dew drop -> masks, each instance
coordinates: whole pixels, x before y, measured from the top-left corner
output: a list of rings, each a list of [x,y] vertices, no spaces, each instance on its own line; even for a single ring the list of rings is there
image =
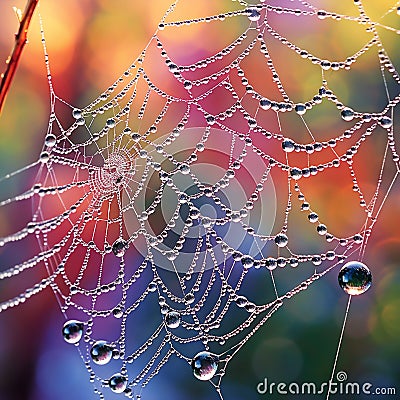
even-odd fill
[[[127,381],[126,377],[119,373],[117,373],[112,376],[109,380],[109,386],[112,391],[116,393],[120,393],[124,392],[127,386]]]
[[[148,286],[148,290],[151,292],[155,292],[157,289],[157,284],[154,282],[150,282]]]
[[[54,146],[56,143],[56,136],[54,134],[50,134],[46,136],[45,141],[45,145],[49,147],[54,147]]]
[[[392,125],[392,119],[389,117],[385,116],[379,119],[379,121],[380,125],[384,128],[386,129],[391,127]]]
[[[260,100],[260,106],[263,110],[267,110],[271,108],[271,101],[265,98],[264,98]]]
[[[190,173],[190,168],[188,164],[184,163],[179,167],[179,169],[181,173],[186,175]]]
[[[370,271],[366,265],[360,262],[355,261],[351,261],[344,265],[341,269],[338,276],[338,280],[341,287],[347,294],[352,295],[358,295],[362,294],[367,291],[370,287],[372,283],[372,275]]]
[[[313,223],[317,222],[319,217],[317,216],[319,215],[314,212],[311,212],[308,216],[309,221]]]
[[[322,224],[320,224],[317,226],[317,230],[318,234],[323,235],[325,235],[327,233],[327,229],[326,225]]]
[[[300,115],[304,115],[306,112],[306,106],[304,104],[300,103],[296,105],[295,108],[296,113]]]
[[[135,132],[133,132],[131,136],[134,141],[137,142],[141,139],[141,135],[139,133]]]
[[[361,244],[363,240],[363,236],[359,234],[355,234],[357,235],[354,235],[353,239],[356,244]]]
[[[184,88],[188,90],[191,89],[193,85],[192,86],[192,82],[187,80],[187,81],[184,82]]]
[[[76,119],[80,119],[82,116],[82,111],[78,109],[73,109],[72,114],[73,118]]]
[[[107,127],[110,128],[114,128],[116,124],[115,119],[111,118],[109,118],[106,122]]]
[[[292,168],[290,172],[291,177],[296,180],[300,179],[302,177],[302,173],[301,169],[294,167],[296,168]]]
[[[91,359],[92,357],[93,362],[99,365],[104,365],[108,363],[112,358],[112,354],[113,348],[105,341],[98,341],[96,342],[95,342],[90,351]]]
[[[235,301],[235,303],[236,303],[238,307],[242,308],[246,307],[245,306],[248,302],[247,298],[244,296],[238,296]]]
[[[112,251],[116,257],[123,257],[125,253],[127,246],[127,245],[126,241],[120,238],[114,242],[114,243],[112,247]]]
[[[191,293],[185,294],[184,299],[187,305],[194,303],[195,299],[194,295]]]
[[[285,139],[282,143],[282,148],[285,152],[289,153],[294,151],[295,149],[295,145],[293,141],[289,139]]]
[[[254,261],[252,257],[246,255],[241,258],[241,262],[244,268],[246,269],[250,268],[254,265]]]
[[[75,320],[68,320],[63,326],[62,332],[64,339],[67,343],[74,344],[79,342],[82,337],[83,333],[83,323],[79,321]]]
[[[47,163],[49,161],[50,157],[49,153],[44,151],[44,152],[41,153],[40,158],[40,162],[45,163]]]
[[[397,7],[397,11],[396,9],[397,15],[399,15],[400,17],[400,7]]]
[[[275,242],[278,247],[284,247],[286,246],[288,242],[288,238],[286,234],[280,233],[275,238]]]
[[[179,313],[175,311],[171,311],[166,314],[165,319],[166,326],[169,328],[174,328],[172,329],[179,327],[181,321],[181,317]]]
[[[297,258],[290,258],[289,262],[291,267],[296,268],[298,266],[299,262]]]
[[[250,21],[258,21],[260,18],[260,14],[257,9],[251,8],[247,10],[247,14]]]
[[[272,271],[272,270],[276,269],[277,265],[277,260],[275,258],[269,257],[265,260],[265,262],[266,268]]]
[[[176,64],[172,63],[171,62],[168,66],[168,67],[171,73],[172,71],[173,73],[178,71],[178,66]]]
[[[206,120],[208,124],[212,125],[215,123],[215,119],[214,116],[210,115],[206,117]]]
[[[218,364],[218,357],[214,354],[207,351],[203,351],[195,355],[196,356],[192,360],[191,365],[193,372],[194,376],[198,379],[204,381],[209,380],[214,377],[215,373],[217,372]]]
[[[341,111],[342,120],[343,119],[345,121],[349,121],[353,120],[354,116],[354,112],[353,110],[349,108],[346,108]]]
[[[123,309],[119,307],[117,307],[112,310],[112,314],[113,314],[115,318],[121,318],[123,315]]]
[[[205,147],[203,143],[198,143],[196,146],[197,151],[201,152],[204,151]]]

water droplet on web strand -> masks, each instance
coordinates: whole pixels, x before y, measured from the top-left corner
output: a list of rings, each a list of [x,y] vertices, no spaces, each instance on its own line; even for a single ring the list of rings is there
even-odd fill
[[[296,168],[292,168],[290,172],[291,177],[296,180],[300,179],[302,176],[302,171],[298,168],[294,167]]]
[[[133,132],[131,136],[133,140],[137,142],[141,139],[141,135],[139,133],[135,132]]]
[[[218,356],[207,351],[203,351],[195,355],[196,356],[192,360],[191,365],[193,372],[194,376],[198,379],[204,381],[212,379],[217,371],[218,365]]]
[[[45,141],[45,145],[49,147],[54,147],[54,146],[56,143],[56,136],[52,134],[50,134],[46,136]]]
[[[125,240],[121,239],[117,239],[114,243],[112,247],[112,251],[116,257],[123,257],[125,253],[127,247],[127,243]]]
[[[186,304],[189,305],[193,303],[194,303],[195,299],[195,296],[191,293],[189,293],[185,295],[184,298]]]
[[[115,318],[121,318],[123,315],[123,309],[119,307],[117,307],[112,310],[112,314],[113,314]]]
[[[285,139],[282,143],[282,148],[285,152],[289,153],[294,151],[295,149],[295,145],[293,141],[289,139]]]
[[[113,118],[109,118],[106,122],[107,127],[110,128],[114,128],[116,124],[115,120]]]
[[[379,121],[380,125],[384,128],[386,129],[391,127],[392,125],[392,119],[389,117],[385,116],[379,119]]]
[[[258,10],[254,8],[251,8],[247,10],[247,13],[249,20],[254,22],[259,20],[260,18],[260,14]]]
[[[317,231],[320,236],[321,234],[321,236],[326,234],[327,232],[327,227],[323,224],[319,224],[317,227]]]
[[[371,286],[372,282],[372,275],[370,271],[366,265],[360,262],[355,261],[351,261],[344,265],[341,269],[338,276],[338,280],[341,287],[347,294],[352,295],[358,295],[362,294],[368,290]]]
[[[179,167],[179,169],[181,173],[186,175],[190,173],[190,168],[188,164],[184,163]]]
[[[50,157],[49,153],[47,152],[42,152],[40,156],[40,162],[45,163],[47,163],[49,161]]]
[[[166,314],[165,319],[166,326],[173,329],[179,327],[181,321],[181,317],[179,313],[175,311],[171,311]]]
[[[296,105],[295,108],[296,113],[300,115],[304,115],[306,112],[306,106],[303,104],[300,103]]]
[[[72,111],[72,115],[74,119],[80,119],[82,116],[82,111],[78,109],[75,109]]]
[[[78,343],[82,337],[83,333],[83,323],[79,321],[75,320],[68,320],[63,326],[62,332],[64,339],[67,343],[74,344]]]
[[[244,268],[246,269],[250,268],[254,265],[254,261],[252,257],[246,255],[241,258],[241,262]]]
[[[91,359],[92,357],[93,362],[99,365],[104,365],[108,363],[112,358],[112,354],[113,348],[105,341],[98,341],[96,342],[95,342],[90,351]]]
[[[85,119],[81,117],[82,118],[77,119],[76,122],[77,125],[82,126],[85,124]]]
[[[191,89],[193,85],[192,82],[187,80],[187,81],[184,82],[184,88],[188,90],[189,90]]]
[[[265,264],[266,268],[272,271],[272,270],[276,269],[277,265],[277,261],[276,259],[272,257],[268,257],[265,261]]]
[[[313,223],[317,222],[319,217],[318,214],[314,213],[316,212],[311,212],[308,216],[309,221]]]
[[[263,110],[267,110],[271,108],[271,101],[267,100],[269,99],[264,98],[260,100],[260,106]]]
[[[346,108],[341,111],[342,120],[343,119],[345,121],[349,121],[353,120],[354,116],[354,112],[353,110],[349,108]]]
[[[288,242],[288,238],[285,234],[281,233],[282,234],[278,234],[275,238],[275,242],[278,247],[284,247],[286,246]]]
[[[127,386],[127,378],[118,372],[117,374],[115,374],[110,378],[108,383],[111,390],[116,393],[120,393],[124,392]]]

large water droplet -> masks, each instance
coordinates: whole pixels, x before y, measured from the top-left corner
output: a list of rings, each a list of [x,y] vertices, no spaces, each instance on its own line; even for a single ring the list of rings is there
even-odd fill
[[[79,321],[75,320],[70,320],[65,323],[63,327],[62,332],[64,339],[67,343],[74,344],[79,342],[82,337],[83,333],[83,323]]]
[[[241,258],[241,262],[244,268],[246,269],[250,268],[254,265],[254,261],[252,257],[245,255]]]
[[[392,125],[392,119],[389,117],[385,116],[379,119],[379,123],[380,123],[382,127],[386,129],[391,127]]]
[[[165,317],[165,322],[168,328],[175,328],[179,327],[181,321],[181,317],[179,313],[175,311],[171,311],[170,313],[169,311]]]
[[[290,139],[285,139],[282,143],[282,148],[285,152],[289,153],[294,151],[295,150],[295,146],[294,142]]]
[[[306,106],[304,104],[300,103],[295,105],[295,110],[297,114],[301,115],[305,114],[306,110]]]
[[[111,361],[113,348],[105,341],[98,341],[96,342],[95,342],[90,351],[91,357],[94,362],[95,363],[99,365],[104,365]]]
[[[109,118],[106,122],[107,127],[110,128],[114,128],[116,124],[116,122],[114,118]]]
[[[296,180],[300,179],[302,176],[302,172],[299,168],[295,167],[291,169],[290,172],[291,177]]]
[[[120,238],[114,242],[114,243],[112,247],[112,251],[116,257],[123,257],[125,253],[127,246],[127,245],[126,241]]]
[[[258,10],[254,8],[251,8],[247,10],[247,14],[250,21],[258,21],[260,18],[260,14]]]
[[[72,111],[72,115],[74,119],[80,119],[82,116],[82,111],[78,109],[75,109]]]
[[[127,386],[127,378],[121,374],[117,373],[112,376],[109,380],[109,386],[112,391],[116,393],[120,393],[124,392]]]
[[[189,293],[184,296],[185,303],[188,305],[194,303],[195,299],[195,295],[194,297],[193,293]]]
[[[46,146],[50,147],[54,147],[56,143],[56,136],[52,134],[48,134],[45,139],[45,142]]]
[[[280,234],[278,234],[275,238],[275,243],[276,243],[278,247],[284,247],[286,246],[288,242],[288,236],[282,233]]]
[[[260,100],[260,106],[263,110],[267,110],[271,108],[271,101],[265,98],[264,98]]]
[[[343,119],[345,121],[351,121],[354,117],[354,112],[353,110],[349,108],[346,108],[341,111],[342,120]]]
[[[218,357],[214,354],[207,351],[203,351],[195,355],[196,356],[192,360],[191,365],[193,372],[194,376],[200,380],[206,381],[211,379],[215,374],[217,370],[218,366]]]
[[[366,265],[360,262],[355,261],[351,261],[344,265],[341,269],[339,273],[338,278],[339,284],[344,291],[350,295],[359,295],[367,291],[370,287],[372,283],[372,275],[370,271]]]
[[[188,164],[184,163],[179,167],[179,168],[181,172],[181,173],[186,175],[190,173],[190,168]]]

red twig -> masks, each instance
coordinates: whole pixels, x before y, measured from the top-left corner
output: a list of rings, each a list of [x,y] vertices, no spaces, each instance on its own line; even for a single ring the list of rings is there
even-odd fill
[[[24,47],[27,42],[27,34],[30,23],[35,9],[37,5],[39,0],[29,0],[26,7],[20,22],[19,30],[15,37],[15,44],[10,57],[7,62],[7,67],[0,84],[0,113],[1,113],[3,105],[16,71]]]

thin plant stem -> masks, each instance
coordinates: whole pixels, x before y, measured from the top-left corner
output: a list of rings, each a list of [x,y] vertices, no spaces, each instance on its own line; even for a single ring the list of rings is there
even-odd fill
[[[24,47],[27,42],[27,35],[30,23],[35,9],[39,1],[40,0],[29,0],[26,6],[25,10],[23,14],[20,18],[20,23],[18,32],[15,36],[15,42],[14,47],[10,56],[7,61],[7,67],[2,77],[0,85],[0,113],[1,113],[7,94],[9,90],[16,71],[21,57],[22,53]]]

